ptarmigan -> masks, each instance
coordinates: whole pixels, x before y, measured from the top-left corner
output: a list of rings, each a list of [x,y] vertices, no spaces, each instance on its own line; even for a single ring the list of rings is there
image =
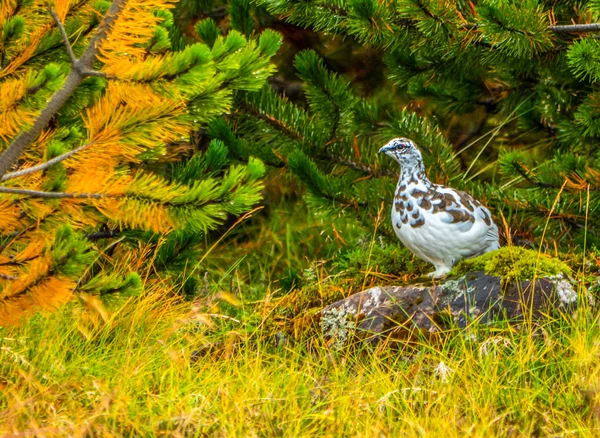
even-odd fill
[[[420,151],[411,140],[404,138],[394,138],[378,151],[384,153],[400,163],[401,170],[391,215],[394,229],[399,238],[416,256],[433,264],[436,270],[428,275],[438,279],[450,271],[453,265],[461,259],[476,256],[500,248],[498,230],[487,208],[467,193],[430,182],[426,175]]]

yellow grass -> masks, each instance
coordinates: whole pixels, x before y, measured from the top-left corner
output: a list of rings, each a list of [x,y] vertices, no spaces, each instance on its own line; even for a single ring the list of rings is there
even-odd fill
[[[334,232],[328,229],[317,235],[313,229],[324,229],[318,218],[284,211],[271,213],[271,221],[257,216],[234,227],[241,238],[240,242],[215,243],[193,269],[208,282],[196,302],[182,301],[161,282],[152,283],[144,295],[108,308],[89,295],[53,313],[36,315],[22,326],[0,329],[0,436],[151,436],[286,437],[346,436],[351,437],[389,437],[600,436],[600,335],[598,310],[585,304],[574,315],[555,314],[516,326],[499,322],[488,326],[474,324],[463,330],[450,330],[434,342],[416,339],[416,343],[388,350],[357,346],[337,352],[321,338],[318,327],[290,323],[290,318],[310,305],[304,291],[281,291],[284,268],[303,270],[307,253],[328,259],[338,250]],[[323,299],[335,287],[322,264],[310,262],[310,286]],[[374,267],[375,247],[365,249],[370,263],[364,268],[365,281],[357,278],[358,286],[387,278]],[[301,325],[297,339],[290,333]],[[587,291],[578,291],[584,304]]]
[[[0,331],[0,435],[45,436],[446,436],[597,436],[600,389],[600,345],[597,320],[590,309],[584,309],[574,318],[559,317],[526,329],[476,327],[450,334],[435,345],[428,343],[396,351],[377,352],[368,349],[338,352],[329,350],[316,333],[309,342],[297,343],[288,336],[274,337],[225,318],[213,318],[210,323],[189,309],[191,305],[151,293],[126,303],[103,322],[73,304],[56,313],[37,316],[21,327]]]

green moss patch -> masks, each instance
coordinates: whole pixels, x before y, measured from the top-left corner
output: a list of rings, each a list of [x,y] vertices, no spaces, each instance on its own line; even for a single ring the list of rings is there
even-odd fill
[[[413,273],[416,278],[428,270],[429,264],[417,258],[406,247],[389,243],[384,245],[380,243],[366,242],[352,249],[348,250],[336,263],[338,269],[345,272],[345,275],[349,277],[359,277],[363,276],[365,271],[372,270],[383,274],[404,275]]]
[[[555,276],[562,273],[567,274],[571,274],[571,269],[567,264],[560,260],[539,252],[519,247],[507,246],[474,258],[462,260],[455,266],[449,274],[449,276],[460,276],[470,272],[483,270],[486,274],[498,276],[507,279],[514,279],[523,280],[535,278]]]

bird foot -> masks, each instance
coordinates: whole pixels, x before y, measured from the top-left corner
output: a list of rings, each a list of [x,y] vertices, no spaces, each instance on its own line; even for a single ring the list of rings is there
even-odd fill
[[[434,279],[440,279],[445,278],[446,274],[451,270],[448,268],[439,268],[434,271],[427,274],[427,277]]]

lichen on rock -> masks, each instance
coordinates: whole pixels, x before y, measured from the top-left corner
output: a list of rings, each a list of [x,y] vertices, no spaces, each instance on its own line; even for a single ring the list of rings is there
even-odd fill
[[[339,349],[348,344],[349,338],[374,345],[383,340],[387,342],[405,342],[420,336],[429,336],[449,328],[467,328],[471,323],[488,324],[500,321],[519,324],[526,318],[540,319],[554,309],[568,313],[577,309],[578,295],[565,275],[557,275],[550,277],[539,277],[532,280],[518,280],[504,281],[501,277],[486,274],[481,270],[453,279],[443,280],[436,284],[413,284],[405,286],[375,286],[326,306],[320,313],[320,326],[324,337],[330,341],[334,348]]]
[[[347,343],[349,335],[355,331],[356,327],[354,319],[355,315],[347,310],[344,306],[336,308],[331,308],[324,312],[319,322],[321,331],[325,337],[334,339],[333,347],[339,350]]]
[[[577,300],[577,293],[574,289],[571,283],[566,279],[564,275],[560,274],[555,278],[552,279],[555,280],[555,289],[558,296],[561,302],[565,304],[575,303]]]

